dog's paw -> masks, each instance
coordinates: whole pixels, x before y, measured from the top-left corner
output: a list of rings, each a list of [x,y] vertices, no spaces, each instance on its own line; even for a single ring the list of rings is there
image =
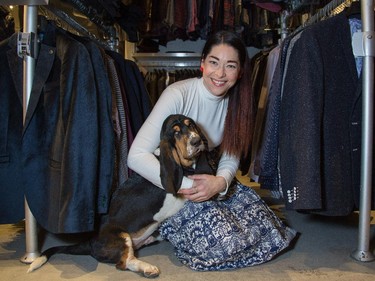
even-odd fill
[[[47,257],[43,255],[41,256],[36,258],[30,265],[28,271],[27,269],[27,273],[30,273],[39,268],[47,262]]]
[[[148,278],[154,278],[159,276],[160,275],[160,271],[158,267],[152,265],[148,265],[150,266],[147,266],[147,268],[144,268],[143,275]]]

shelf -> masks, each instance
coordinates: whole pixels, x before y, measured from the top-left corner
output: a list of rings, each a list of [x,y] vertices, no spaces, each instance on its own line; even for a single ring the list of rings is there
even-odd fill
[[[1,4],[2,5],[48,5],[49,0],[3,0]]]
[[[133,54],[134,60],[140,65],[144,67],[200,67],[200,53],[172,52],[170,53],[137,53]]]

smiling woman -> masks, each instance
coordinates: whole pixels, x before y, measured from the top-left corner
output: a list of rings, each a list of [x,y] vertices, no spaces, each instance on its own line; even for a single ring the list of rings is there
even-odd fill
[[[251,72],[247,50],[241,39],[236,34],[226,31],[219,31],[207,40],[200,59],[202,77],[183,80],[174,83],[167,87],[158,100],[149,116],[139,131],[129,151],[128,166],[156,185],[162,188],[160,180],[160,163],[154,154],[158,147],[159,139],[158,135],[164,119],[171,114],[182,114],[193,119],[207,137],[208,149],[212,151],[219,147],[219,161],[216,175],[202,173],[183,177],[179,192],[187,201],[182,209],[175,215],[163,222],[159,230],[163,238],[170,241],[175,247],[177,258],[194,270],[222,270],[250,266],[268,261],[288,246],[295,235],[295,231],[285,226],[252,189],[241,184],[235,178],[241,157],[247,154],[250,146],[254,120],[254,99],[251,89]]]
[[[205,86],[213,95],[218,96],[224,96],[230,88],[232,88],[237,81],[241,72],[241,68],[238,53],[234,48],[230,46],[225,44],[221,44],[213,47],[210,53],[209,57],[204,58],[201,63],[201,67],[203,82]]]

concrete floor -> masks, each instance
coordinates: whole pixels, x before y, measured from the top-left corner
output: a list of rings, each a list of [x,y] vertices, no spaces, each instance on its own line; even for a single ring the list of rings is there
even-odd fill
[[[358,214],[354,213],[348,217],[333,218],[302,214],[294,211],[285,211],[281,203],[269,197],[260,190],[260,194],[277,214],[284,219],[292,227],[300,233],[293,246],[269,262],[261,265],[232,271],[212,272],[195,272],[184,266],[174,256],[173,249],[168,242],[163,242],[146,247],[139,251],[138,257],[160,267],[161,273],[157,280],[191,281],[195,280],[214,281],[253,280],[259,281],[284,280],[306,281],[310,280],[345,281],[375,281],[375,261],[367,262],[361,262],[351,258],[351,253],[357,249],[358,239]],[[133,272],[116,270],[114,265],[99,263],[90,256],[79,256],[55,255],[43,267],[32,273],[26,273],[29,265],[19,262],[25,252],[25,241],[24,222],[14,224],[0,225],[0,280],[15,281],[72,280],[83,281],[144,280],[145,278]],[[39,236],[41,249],[55,245],[70,243],[78,237],[63,235],[50,235],[42,232]],[[370,247],[374,254],[375,240],[375,211],[373,215],[370,233]]]

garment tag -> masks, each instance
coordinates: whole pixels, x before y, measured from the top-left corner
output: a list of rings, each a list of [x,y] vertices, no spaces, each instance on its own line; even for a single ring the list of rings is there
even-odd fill
[[[18,56],[24,58],[25,56],[29,56],[35,58],[36,46],[36,42],[35,33],[31,32],[31,33],[18,32],[17,48]]]

